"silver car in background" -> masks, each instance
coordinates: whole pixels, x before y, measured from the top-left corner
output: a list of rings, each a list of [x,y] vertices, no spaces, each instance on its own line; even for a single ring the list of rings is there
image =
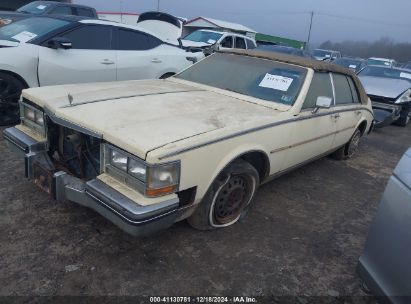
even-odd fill
[[[411,96],[411,70],[406,69],[380,66],[367,66],[358,73],[358,75],[364,87],[367,94],[371,100],[376,120],[376,127],[382,127],[394,122],[401,126],[406,126],[409,122],[410,118]]]
[[[358,271],[360,276],[366,285],[374,295],[388,297],[389,302],[401,304],[410,303],[411,297],[411,264],[410,260],[411,254],[411,147],[404,155],[395,169],[393,174],[390,178],[384,193],[376,216],[370,228],[368,236],[363,253],[359,260]]]

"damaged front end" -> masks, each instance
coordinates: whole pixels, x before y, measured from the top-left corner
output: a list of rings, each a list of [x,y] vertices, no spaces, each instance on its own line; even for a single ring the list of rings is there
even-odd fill
[[[106,173],[101,163],[104,158],[104,147],[106,146],[101,137],[88,131],[52,116],[36,105],[27,100],[22,100],[21,105],[22,121],[21,125],[4,130],[3,134],[10,147],[24,158],[25,176],[59,202],[71,201],[90,208],[98,212],[123,230],[135,236],[145,235],[170,226],[176,221],[179,215],[179,197],[175,194],[155,198],[151,200],[138,192],[130,190],[120,191],[127,187],[118,179]]]

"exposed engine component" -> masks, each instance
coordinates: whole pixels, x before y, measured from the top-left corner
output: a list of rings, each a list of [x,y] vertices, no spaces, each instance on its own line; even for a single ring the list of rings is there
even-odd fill
[[[100,174],[100,146],[101,140],[97,138],[87,135],[81,133],[65,127],[56,125],[51,123],[49,126],[49,133],[50,144],[49,155],[53,162],[56,169],[65,171],[85,180],[90,180]]]

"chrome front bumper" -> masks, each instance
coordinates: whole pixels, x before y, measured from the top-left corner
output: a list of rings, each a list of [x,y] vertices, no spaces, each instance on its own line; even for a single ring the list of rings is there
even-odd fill
[[[141,236],[150,234],[156,231],[170,227],[178,218],[180,214],[179,202],[178,198],[165,200],[159,203],[147,206],[140,205],[96,178],[86,182],[63,171],[53,172],[55,171],[49,170],[52,175],[52,185],[50,193],[58,202],[71,201],[94,210],[126,232],[135,236]],[[49,160],[47,143],[38,142],[21,131],[14,127],[3,130],[3,134],[9,145],[14,151],[25,159],[25,176],[29,179],[33,179],[34,172],[33,167],[38,162],[43,162]]]

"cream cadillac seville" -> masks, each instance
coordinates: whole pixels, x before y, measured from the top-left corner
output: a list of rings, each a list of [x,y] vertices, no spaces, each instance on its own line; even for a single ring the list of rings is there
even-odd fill
[[[370,102],[356,76],[349,70],[326,63],[254,51],[230,51],[212,55],[173,77],[163,80],[149,80],[57,86],[23,90],[21,102],[22,121],[20,125],[5,130],[4,135],[9,145],[25,159],[25,175],[58,201],[71,201],[93,209],[128,233],[135,235],[144,235],[170,226],[174,223],[187,218],[192,226],[199,229],[211,229],[229,226],[238,221],[250,205],[259,185],[277,176],[317,158],[333,153],[337,159],[347,159],[356,152],[361,136],[369,133],[373,125],[373,114]]]

